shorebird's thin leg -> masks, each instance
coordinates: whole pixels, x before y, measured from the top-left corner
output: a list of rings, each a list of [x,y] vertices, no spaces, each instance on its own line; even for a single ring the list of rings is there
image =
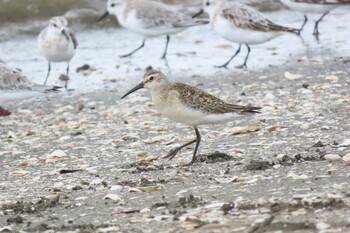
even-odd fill
[[[196,139],[193,140],[185,144],[175,148],[176,149],[173,149],[165,156],[162,158],[169,158],[169,160],[173,159],[180,150],[192,144],[198,140]]]
[[[317,39],[318,39],[319,33],[318,26],[319,24],[322,20],[329,12],[330,11],[326,12],[316,21],[314,28],[314,30],[313,34],[316,38]]]
[[[67,85],[69,78],[69,67],[70,63],[68,61],[67,64],[67,71],[66,69],[67,74],[66,72],[67,78],[65,82],[65,87],[67,90]]]
[[[127,54],[119,56],[121,57],[119,58],[123,58],[128,57],[132,55],[139,50],[144,47],[146,39],[143,39],[143,41],[140,47],[137,48],[131,52]]]
[[[46,85],[48,78],[50,74],[51,68],[51,64],[52,63],[48,62],[48,71],[45,81],[43,85]]]
[[[245,59],[244,63],[242,65],[235,67],[238,68],[247,68],[247,61],[249,57],[250,52],[251,50],[249,45],[247,44],[245,44],[248,50],[248,52]]]
[[[306,24],[308,20],[306,13],[304,16],[304,21],[300,29],[299,34],[300,34]]]
[[[218,66],[213,66],[216,68],[227,68],[228,64],[240,53],[241,48],[241,44],[239,44],[239,46],[235,53],[227,62],[222,65]]]
[[[196,134],[196,144],[193,155],[192,159],[190,163],[186,164],[188,166],[192,165],[195,161],[196,160],[196,156],[198,149],[201,139],[200,133],[199,132],[197,128],[195,127],[194,127]]]
[[[170,43],[170,36],[168,35],[166,35],[166,46],[163,54],[161,58],[162,59],[166,59],[166,57],[169,41]]]

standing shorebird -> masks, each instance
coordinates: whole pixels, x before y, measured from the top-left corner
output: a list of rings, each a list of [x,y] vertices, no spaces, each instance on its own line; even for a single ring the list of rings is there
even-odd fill
[[[38,45],[40,52],[44,55],[48,62],[48,72],[45,80],[44,85],[46,85],[51,69],[51,62],[67,62],[67,67],[66,74],[68,78],[69,70],[69,64],[71,60],[75,54],[78,44],[76,36],[74,32],[68,27],[68,23],[65,17],[57,16],[51,19],[48,24],[40,33],[38,39]],[[65,88],[67,88],[68,79],[67,78],[65,85]]]
[[[248,50],[246,57],[243,64],[237,68],[247,68],[247,61],[251,50],[249,45],[254,44],[258,44],[266,42],[286,33],[293,33],[299,35],[300,31],[301,30],[288,27],[286,27],[273,23],[258,11],[253,8],[240,3],[235,2],[228,0],[203,0],[203,8],[195,15],[192,17],[196,17],[204,12],[208,13],[210,17],[210,22],[215,31],[223,38],[233,42],[239,43],[239,47],[232,57],[224,64],[216,67],[219,68],[227,68],[228,64],[240,53],[242,44],[245,44]]]
[[[150,70],[145,72],[142,82],[124,95],[122,99],[134,92],[142,88],[150,89],[152,99],[158,110],[165,116],[175,121],[183,123],[194,127],[196,135],[196,139],[174,149],[169,152],[164,158],[172,159],[182,149],[196,142],[196,144],[191,162],[187,165],[191,165],[195,162],[197,152],[201,139],[199,131],[197,127],[200,125],[222,123],[232,121],[234,117],[241,114],[248,115],[258,113],[259,107],[249,107],[231,104],[227,103],[220,99],[200,89],[186,84],[170,82],[162,72],[155,70]]]
[[[57,92],[60,87],[52,86],[47,86],[36,84],[30,81],[28,77],[21,71],[19,69],[15,69],[9,66],[0,59],[0,105],[6,105],[10,101],[14,100],[23,99],[39,95],[42,93],[51,92]]]
[[[180,12],[175,11],[164,4],[157,2],[146,0],[108,0],[107,5],[107,11],[97,20],[99,21],[106,17],[107,15],[112,14],[116,16],[120,25],[132,31],[142,35],[144,38],[141,45],[130,53],[120,56],[121,58],[128,57],[132,55],[139,50],[144,47],[146,39],[148,38],[166,35],[166,44],[164,52],[161,58],[166,59],[168,46],[170,39],[170,35],[180,32],[190,27],[208,23],[208,20],[196,20],[191,18],[191,17]]]
[[[303,29],[306,24],[308,20],[307,15],[305,14],[312,12],[318,13],[322,13],[321,17],[315,22],[313,34],[318,40],[319,33],[318,26],[321,21],[330,11],[339,6],[347,4],[350,4],[350,0],[281,0],[282,3],[288,7],[296,11],[302,12],[304,15],[304,21],[300,29],[301,30]]]

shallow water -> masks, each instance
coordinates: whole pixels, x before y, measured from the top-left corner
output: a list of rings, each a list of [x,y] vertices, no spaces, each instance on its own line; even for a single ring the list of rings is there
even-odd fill
[[[210,75],[235,71],[238,75],[242,71],[233,67],[242,63],[247,49],[244,46],[242,52],[230,65],[228,69],[217,69],[212,66],[220,65],[227,61],[235,51],[238,45],[222,39],[211,30],[210,25],[189,29],[179,34],[172,36],[168,51],[168,66],[161,58],[165,44],[165,37],[154,38],[146,41],[146,46],[130,58],[121,59],[118,55],[127,53],[139,46],[143,40],[140,36],[124,29],[116,28],[106,28],[77,31],[79,44],[76,56],[72,59],[69,87],[77,91],[82,92],[104,89],[117,89],[121,86],[125,89],[140,81],[144,70],[148,66],[161,69],[174,80],[185,80],[194,75]],[[268,74],[268,67],[289,64],[295,64],[297,59],[319,59],[340,56],[346,57],[350,55],[350,29],[347,23],[349,16],[350,8],[339,8],[330,13],[320,25],[321,34],[319,44],[312,35],[313,21],[319,15],[310,15],[310,20],[303,32],[304,41],[293,35],[285,35],[261,45],[251,46],[252,50],[248,65],[250,71],[266,69]],[[37,47],[37,36],[26,36],[17,36],[10,40],[0,43],[0,57],[10,65],[22,69],[34,82],[43,83],[47,72],[47,62],[40,54]],[[274,21],[287,26],[299,27],[304,19],[301,14],[286,10],[266,14]],[[66,63],[53,63],[49,84],[63,85],[57,78],[60,74],[65,72]],[[75,72],[76,68],[88,63],[94,70],[85,74]]]

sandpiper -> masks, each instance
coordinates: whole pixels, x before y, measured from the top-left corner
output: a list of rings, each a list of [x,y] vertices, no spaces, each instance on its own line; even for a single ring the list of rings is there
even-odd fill
[[[307,15],[305,14],[312,12],[318,13],[322,13],[321,17],[315,22],[313,34],[318,40],[319,33],[318,26],[321,21],[330,11],[339,6],[347,4],[350,4],[350,0],[281,0],[282,3],[288,7],[296,11],[298,11],[304,13],[304,21],[300,29],[301,30],[303,29],[306,24],[308,20]]]
[[[29,79],[21,70],[13,68],[8,65],[1,60],[0,61],[0,105],[4,105],[13,100],[22,99],[38,95],[42,93],[51,92],[57,92],[60,87],[52,86],[46,86],[33,83]]]
[[[227,68],[228,64],[240,53],[242,44],[245,44],[248,50],[244,63],[237,68],[247,68],[247,61],[251,50],[249,45],[254,44],[258,44],[266,42],[278,36],[288,33],[293,33],[299,35],[300,31],[301,30],[288,27],[286,27],[273,23],[258,11],[253,8],[240,3],[226,0],[203,0],[203,8],[196,14],[192,17],[196,17],[204,12],[208,13],[210,17],[210,22],[215,31],[223,38],[233,42],[239,43],[239,47],[232,57],[224,64],[216,67],[219,68]]]
[[[166,59],[168,46],[170,39],[170,35],[175,34],[184,30],[189,27],[210,23],[206,20],[202,19],[196,20],[187,15],[172,9],[163,3],[146,0],[108,0],[107,5],[107,11],[97,20],[99,21],[106,17],[107,15],[112,14],[116,16],[120,24],[124,27],[143,36],[144,38],[142,44],[137,48],[131,52],[119,57],[128,57],[144,47],[146,39],[148,38],[166,35],[166,44],[164,52],[161,58]]]
[[[122,99],[134,92],[142,88],[146,88],[150,90],[152,99],[158,110],[165,116],[175,121],[183,123],[194,127],[196,135],[196,139],[174,149],[169,152],[164,158],[172,159],[182,149],[196,142],[196,144],[191,162],[187,165],[191,165],[195,162],[197,152],[201,139],[199,131],[197,127],[200,125],[222,123],[232,121],[234,117],[241,114],[246,115],[256,114],[261,107],[253,107],[230,104],[198,88],[182,83],[170,82],[162,72],[155,70],[150,70],[145,72],[142,82],[124,95]]]
[[[67,78],[69,73],[69,64],[71,60],[75,54],[78,44],[78,42],[75,33],[68,27],[68,23],[65,17],[60,16],[56,16],[51,19],[48,24],[40,33],[38,39],[38,46],[40,51],[48,61],[48,72],[45,80],[44,85],[46,85],[51,69],[51,62],[67,62],[67,68],[66,72]],[[67,80],[65,86],[67,89]]]

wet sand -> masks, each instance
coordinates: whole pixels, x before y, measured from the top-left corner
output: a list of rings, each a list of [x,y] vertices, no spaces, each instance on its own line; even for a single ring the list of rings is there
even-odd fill
[[[119,55],[125,54],[139,46],[142,42],[142,38],[138,35],[129,31],[115,27],[97,28],[105,26],[104,22],[84,29],[72,27],[76,31],[79,43],[77,52],[70,65],[71,69],[69,87],[80,92],[85,92],[104,89],[108,90],[117,88],[124,85],[132,85],[138,82],[144,69],[149,66],[167,71],[173,80],[180,79],[187,80],[192,74],[209,75],[215,75],[218,70],[212,66],[224,64],[234,53],[238,45],[222,39],[212,31],[210,25],[191,28],[171,37],[168,52],[168,62],[166,63],[160,58],[165,46],[165,37],[153,38],[147,40],[144,48],[130,58],[120,59]],[[346,24],[347,14],[347,8],[341,8],[333,11],[320,26],[321,33],[319,42],[312,36],[313,20],[318,15],[310,15],[310,23],[306,25],[302,39],[294,35],[284,35],[261,45],[253,45],[248,65],[250,70],[259,70],[291,64],[304,59],[319,59],[346,56],[350,56],[350,45],[347,39],[350,33]],[[47,61],[40,54],[37,47],[37,35],[21,35],[0,44],[1,59],[13,67],[18,67],[35,82],[43,83],[45,79],[47,70]],[[288,10],[266,13],[274,22],[293,27],[299,27],[302,23],[303,19],[302,15]],[[66,63],[53,63],[51,74],[47,84],[58,85],[64,85],[58,79],[61,73],[65,73]],[[242,48],[242,52],[232,63],[229,67],[229,72],[240,72],[234,67],[243,63],[247,48]],[[77,73],[76,69],[86,64],[92,69]]]

